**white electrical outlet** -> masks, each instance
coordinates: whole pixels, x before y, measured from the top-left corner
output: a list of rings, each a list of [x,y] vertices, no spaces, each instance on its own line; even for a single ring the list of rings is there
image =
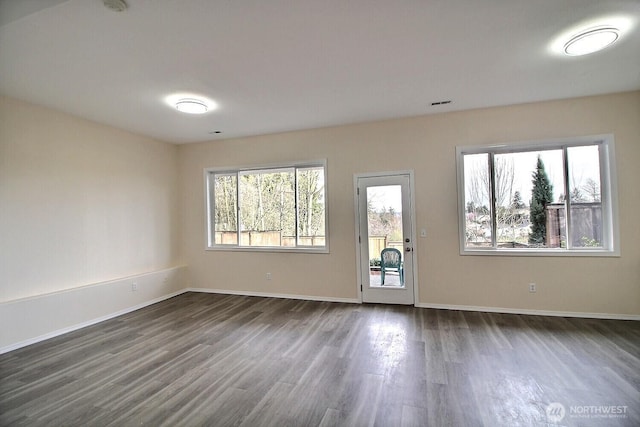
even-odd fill
[[[535,293],[537,291],[536,287],[536,283],[529,283],[529,292],[531,293]]]
[[[131,286],[131,290],[132,292],[136,292],[138,290],[138,286],[137,282],[132,282]]]
[[[269,280],[267,281],[271,280],[272,276],[272,274],[270,273],[266,273],[266,280]]]

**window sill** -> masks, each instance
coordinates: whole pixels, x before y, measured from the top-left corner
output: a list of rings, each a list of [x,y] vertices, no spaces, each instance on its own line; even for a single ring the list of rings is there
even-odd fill
[[[204,249],[207,251],[214,251],[237,252],[251,252],[274,253],[294,253],[317,254],[329,254],[329,247],[315,248],[309,248],[293,247],[289,248],[281,247],[261,247],[233,246],[209,246]]]
[[[512,256],[535,257],[621,257],[619,250],[606,250],[602,249],[594,250],[588,250],[538,249],[534,250],[530,249],[464,249],[460,251],[460,255],[465,256]]]

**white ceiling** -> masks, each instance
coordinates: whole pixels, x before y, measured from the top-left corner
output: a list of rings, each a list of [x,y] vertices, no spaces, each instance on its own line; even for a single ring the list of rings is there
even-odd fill
[[[640,89],[640,1],[571,0],[126,0],[130,8],[118,14],[104,7],[102,0],[0,0],[0,93],[169,142],[182,143],[320,127],[358,122]],[[627,29],[615,46],[585,57],[565,57],[552,52],[549,45],[560,35],[603,16]],[[165,97],[175,92],[192,92],[216,100],[220,108],[198,117],[179,113],[164,102]],[[431,106],[432,101],[453,100],[449,105]]]

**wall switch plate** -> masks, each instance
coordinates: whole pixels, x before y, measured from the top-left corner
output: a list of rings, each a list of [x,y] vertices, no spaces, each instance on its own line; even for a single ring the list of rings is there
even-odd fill
[[[427,237],[427,232],[425,228],[422,228],[420,231],[420,237],[423,237],[421,238]]]
[[[529,286],[529,292],[531,293],[535,293],[537,291],[536,286],[536,284],[534,283],[530,283]]]
[[[138,290],[138,286],[137,282],[133,282],[131,285],[131,290],[132,292],[136,292]]]

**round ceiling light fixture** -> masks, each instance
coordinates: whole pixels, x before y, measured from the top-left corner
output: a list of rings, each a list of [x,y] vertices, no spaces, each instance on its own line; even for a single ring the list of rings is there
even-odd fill
[[[585,55],[599,51],[611,45],[618,40],[620,33],[620,29],[610,26],[601,26],[603,27],[592,28],[585,30],[571,38],[564,46],[564,54],[571,56],[578,56]]]
[[[178,111],[190,114],[203,114],[207,112],[209,108],[205,102],[201,100],[190,98],[184,98],[177,101],[176,100],[175,107]]]

